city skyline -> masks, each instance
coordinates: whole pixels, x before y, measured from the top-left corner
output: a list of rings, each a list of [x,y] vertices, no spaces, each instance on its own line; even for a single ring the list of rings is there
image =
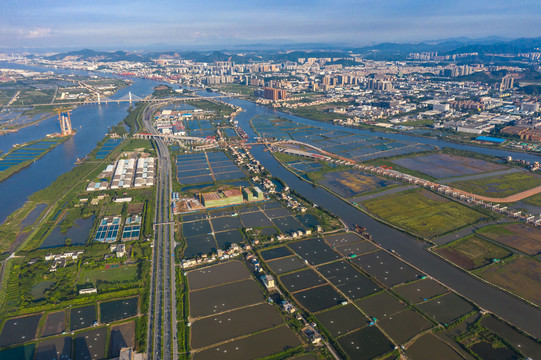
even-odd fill
[[[256,43],[281,44],[308,43],[312,42],[358,46],[381,42],[415,42],[465,36],[475,38],[491,36],[500,36],[509,38],[541,36],[541,31],[538,26],[541,20],[541,4],[533,1],[480,1],[472,3],[461,0],[452,4],[441,1],[418,1],[414,4],[400,0],[379,2],[346,0],[329,2],[315,1],[308,6],[302,1],[263,3],[241,1],[234,4],[214,1],[205,1],[200,3],[161,1],[152,4],[140,1],[120,1],[113,3],[102,1],[87,3],[24,0],[13,3],[5,3],[0,18],[0,43],[3,48],[25,47],[32,48],[60,48],[81,47],[135,49],[159,44],[191,48],[205,48],[249,45]]]

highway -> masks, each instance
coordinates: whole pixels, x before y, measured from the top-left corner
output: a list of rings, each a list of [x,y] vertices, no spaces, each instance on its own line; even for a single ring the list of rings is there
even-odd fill
[[[171,168],[169,150],[161,138],[155,138],[158,160],[158,165],[156,187],[156,210],[154,222],[154,232],[150,297],[148,320],[147,349],[147,359],[171,359],[175,360],[178,358],[176,328],[176,291],[174,260],[173,255],[175,246],[173,218],[170,207],[170,196],[172,187]],[[143,114],[143,121],[149,132],[156,135],[156,131],[150,121],[154,107],[150,106],[146,108]]]

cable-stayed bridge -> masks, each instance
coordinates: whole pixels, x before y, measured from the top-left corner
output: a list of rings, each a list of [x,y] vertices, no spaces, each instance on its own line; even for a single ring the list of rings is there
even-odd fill
[[[217,100],[234,97],[236,98],[249,96],[247,95],[230,95],[202,96],[182,97],[160,98],[153,98],[149,96],[144,98],[130,92],[127,94],[117,99],[103,98],[98,94],[98,98],[96,99],[85,101],[70,101],[54,103],[60,105],[75,105],[98,104],[119,103],[130,102],[128,103],[139,102],[155,103],[166,102],[180,102],[190,100],[196,100],[213,99]],[[25,104],[25,106],[49,106],[52,104],[51,103]],[[13,107],[20,107],[20,105],[5,105],[4,108]]]

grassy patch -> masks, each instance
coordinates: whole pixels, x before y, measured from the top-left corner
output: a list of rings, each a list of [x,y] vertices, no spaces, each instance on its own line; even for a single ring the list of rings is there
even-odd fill
[[[139,129],[139,125],[141,121],[140,117],[141,118],[143,110],[146,106],[147,105],[143,103],[139,103],[135,108],[130,108],[130,111],[128,115],[124,120],[124,122],[129,128],[130,134],[132,134],[138,131]]]
[[[366,201],[363,205],[371,212],[382,219],[398,226],[410,232],[424,237],[431,238],[447,233],[477,222],[485,218],[484,214],[453,201],[447,199],[423,189],[419,190],[407,191],[402,193]]]
[[[254,91],[257,87],[250,86],[238,84],[226,84],[222,85],[213,85],[213,87],[215,87],[222,91],[241,94],[246,95],[253,95]]]
[[[434,120],[427,119],[423,119],[421,120],[409,121],[398,124],[399,125],[411,126],[418,127],[428,127],[434,124]]]
[[[96,285],[101,282],[123,282],[136,280],[138,278],[137,267],[135,266],[122,266],[117,268],[103,269],[95,269],[83,270],[80,275],[79,279],[79,283],[85,283],[90,282]]]
[[[351,170],[351,167],[345,166],[331,166],[328,164],[324,162],[320,162],[323,166],[320,170],[308,173],[307,172],[307,176],[310,180],[318,182],[319,181],[324,180],[326,174],[331,173],[336,173],[342,171]]]
[[[536,175],[525,172],[518,172],[492,177],[466,181],[454,182],[452,186],[481,196],[504,197],[528,190],[541,185],[541,176]]]
[[[541,206],[541,193],[529,197],[522,200],[520,200],[524,203],[535,206]]]
[[[230,106],[223,103],[206,100],[187,100],[186,103],[202,110],[211,111],[215,113],[216,118],[221,118],[230,116],[234,111],[233,107]]]
[[[495,259],[501,259],[511,255],[511,252],[503,248],[493,244],[474,235],[472,235],[453,242],[437,249],[436,252],[457,265],[465,269],[470,270],[489,264]]]
[[[19,95],[16,100],[11,105],[19,105],[42,104],[51,103],[55,90],[53,89],[46,89],[40,90],[30,88],[22,89]]]
[[[9,250],[16,238],[20,231],[26,231],[26,229],[22,229],[21,223],[35,207],[38,203],[31,201],[27,201],[22,207],[18,209],[8,216],[4,223],[0,224],[0,253],[4,254]]]

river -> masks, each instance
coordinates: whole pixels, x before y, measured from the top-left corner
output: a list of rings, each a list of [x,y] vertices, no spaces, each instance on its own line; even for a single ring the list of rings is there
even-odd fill
[[[486,284],[442,260],[426,250],[426,243],[404,234],[379,222],[327,191],[301,180],[278,163],[271,154],[258,147],[253,147],[252,153],[273,175],[282,179],[289,187],[338,216],[349,225],[358,224],[365,226],[377,242],[388,248],[392,248],[404,259],[485,309],[494,313],[534,336],[541,338],[541,311],[525,303],[511,295]],[[27,168],[6,180],[0,184],[0,200],[4,204],[0,210],[0,222],[13,211],[21,206],[32,193],[47,186],[57,177],[73,168],[75,160],[88,154],[104,136],[111,125],[115,125],[126,116],[127,104],[110,104],[106,105],[90,105],[77,108],[72,114],[72,121],[78,132],[73,138],[60,145]],[[369,135],[466,150],[497,156],[505,156],[510,155],[514,158],[530,161],[538,161],[540,157],[535,155],[450,143],[440,140],[407,135],[382,133],[346,128],[336,125],[318,122],[283,113],[244,100],[230,99],[226,102],[242,107],[245,111],[236,116],[240,126],[252,137],[256,136],[249,124],[249,120],[255,116],[266,114],[272,114],[304,124],[331,130],[341,130],[365,135]],[[38,139],[51,132],[56,123],[52,120],[48,120],[39,126],[10,135],[0,137],[1,147],[5,141],[14,143]],[[120,91],[116,96],[124,96],[129,90],[141,97],[149,94],[158,83],[148,80],[134,79],[134,84]],[[198,92],[204,96],[217,95],[209,92]]]

